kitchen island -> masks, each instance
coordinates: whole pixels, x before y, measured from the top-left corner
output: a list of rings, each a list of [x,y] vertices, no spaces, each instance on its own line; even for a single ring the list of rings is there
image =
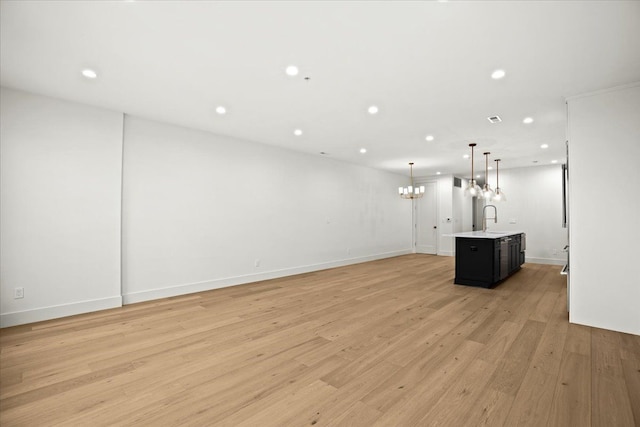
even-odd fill
[[[475,231],[457,233],[450,235],[456,239],[456,259],[454,284],[476,286],[490,288],[519,270],[524,262],[526,245],[526,234],[521,231],[504,232],[500,231]]]

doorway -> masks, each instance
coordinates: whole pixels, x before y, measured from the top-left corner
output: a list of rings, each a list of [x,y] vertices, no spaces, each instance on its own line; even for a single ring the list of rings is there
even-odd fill
[[[414,213],[416,253],[437,254],[438,231],[437,206],[437,183],[434,181],[418,184],[425,186],[425,193],[423,197],[419,199],[415,199],[414,209]]]

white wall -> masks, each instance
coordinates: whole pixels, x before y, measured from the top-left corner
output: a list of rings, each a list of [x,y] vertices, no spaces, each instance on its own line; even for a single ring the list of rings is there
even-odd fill
[[[397,196],[396,188],[406,182],[406,177],[318,157],[129,117],[123,122],[123,114],[3,88],[1,95],[1,250],[0,323],[3,327],[120,306],[123,302],[135,302],[404,254],[412,252],[411,205]],[[24,287],[24,299],[13,299],[15,287]]]
[[[566,254],[562,251],[567,242],[567,230],[562,228],[562,176],[561,165],[554,165],[501,170],[500,175],[501,187],[505,189],[508,199],[505,203],[489,203],[496,205],[498,210],[498,223],[488,221],[488,228],[493,230],[522,231],[527,232],[527,241],[526,262],[562,265],[566,264]],[[447,234],[472,230],[472,200],[463,194],[468,181],[463,179],[461,188],[453,187],[453,175],[435,176],[438,184],[438,200],[439,230],[438,255],[451,256],[455,254],[455,239]],[[480,201],[479,215],[481,218],[483,202]],[[532,183],[536,185],[536,191],[532,190]],[[482,227],[481,220],[478,224],[478,230]],[[488,215],[493,216],[492,209]],[[446,218],[452,218],[449,223]]]
[[[568,103],[569,146],[570,280],[570,322],[640,335],[640,272],[637,247],[640,237],[638,222],[640,215],[640,199],[636,189],[640,180],[640,84],[570,99]]]
[[[500,170],[500,186],[504,191],[507,197],[507,202],[489,202],[497,207],[498,215],[498,222],[487,221],[488,230],[513,231],[524,231],[527,237],[526,248],[526,262],[562,265],[566,264],[566,254],[563,249],[567,243],[567,230],[562,227],[562,168],[560,164]],[[490,218],[494,216],[493,209],[488,208],[487,214]],[[495,182],[495,174],[489,181],[493,189]],[[482,228],[481,220],[477,229]]]
[[[439,240],[438,245],[438,255],[451,256],[455,254],[455,250],[454,239],[450,237],[442,237],[453,233],[454,227],[453,194],[453,175],[437,176],[438,198],[439,230],[438,235]]]
[[[472,231],[473,221],[472,214],[473,216],[472,207],[473,201],[464,195],[464,190],[469,182],[465,179],[461,179],[461,187],[453,187],[453,195],[454,229],[454,233],[468,231]]]
[[[455,255],[455,238],[447,236],[453,233],[472,230],[472,210],[471,199],[464,197],[464,189],[466,184],[466,180],[462,179],[462,187],[454,187],[453,182],[454,178],[452,174],[435,176],[417,178],[415,182],[420,183],[436,181],[437,187],[437,219],[438,223],[437,238],[437,255],[446,256],[451,256]]]
[[[123,286],[125,303],[145,300],[303,272],[412,252],[411,219],[411,204],[397,196],[397,188],[406,183],[406,177],[318,157],[126,116],[125,122],[123,238],[124,249]]]
[[[121,305],[120,288],[120,245],[122,114],[3,88],[0,93],[0,155],[1,159],[0,204],[1,297],[0,310],[0,326],[8,326],[113,307]],[[14,299],[15,287],[24,287],[24,299]]]

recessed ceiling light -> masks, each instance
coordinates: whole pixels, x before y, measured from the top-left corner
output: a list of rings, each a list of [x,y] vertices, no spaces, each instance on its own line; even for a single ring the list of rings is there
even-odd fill
[[[301,133],[303,133],[301,129],[295,129],[293,133],[295,134],[293,135],[299,136],[303,134]]]
[[[503,78],[506,74],[504,70],[500,69],[498,69],[494,71],[493,72],[491,75],[492,79],[498,80]]]
[[[539,147],[542,149],[546,149],[550,146],[547,144],[543,144]]]
[[[493,170],[493,167],[492,166],[488,166],[488,170]]]
[[[368,110],[369,114],[373,114],[371,115],[377,114],[379,110],[377,106],[373,105],[368,108]]]
[[[358,151],[362,154],[363,154],[367,152],[366,148],[362,148]]]
[[[293,65],[290,65],[286,67],[285,71],[287,75],[292,76],[296,76],[299,72],[299,70],[297,66]]]
[[[523,123],[528,124],[529,124],[533,123],[534,119],[530,117],[527,117],[523,119]]]
[[[425,139],[427,140],[425,141],[433,141],[434,139],[435,138],[431,135],[427,135]]]
[[[555,160],[551,160],[552,165],[553,164],[555,164],[559,161]]]
[[[223,106],[218,106],[215,111],[216,111],[217,114],[222,115],[226,114],[226,108]]]
[[[89,79],[93,79],[97,78],[97,72],[91,69],[85,69],[83,70],[82,71],[82,75],[87,78]]]
[[[464,154],[466,155],[463,155],[464,160],[465,159],[469,159],[470,156],[468,154]]]
[[[475,178],[479,178],[482,176],[479,174],[475,176],[477,177]]]
[[[440,175],[442,173],[438,171],[437,173],[436,171],[436,175]]]

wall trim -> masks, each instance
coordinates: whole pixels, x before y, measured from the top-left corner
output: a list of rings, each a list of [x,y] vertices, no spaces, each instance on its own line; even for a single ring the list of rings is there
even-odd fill
[[[575,95],[571,96],[565,98],[565,102],[571,101],[582,98],[587,97],[596,96],[604,94],[621,90],[625,90],[633,88],[640,86],[640,81],[636,81],[638,82],[633,82],[626,84],[616,86],[602,89],[580,94]]]
[[[123,304],[129,304],[188,294],[244,284],[312,272],[371,261],[415,253],[412,249],[401,250],[354,258],[345,259],[303,266],[270,271],[261,273],[244,275],[193,283],[183,284],[164,288],[160,288],[123,294]]]
[[[122,296],[110,297],[92,300],[82,301],[34,309],[0,314],[0,327],[4,328],[14,326],[48,320],[80,314],[98,311],[122,306]]]
[[[556,265],[563,266],[567,263],[566,259],[556,259],[548,258],[530,257],[526,257],[526,254],[525,257],[525,262],[530,263],[543,264]]]

